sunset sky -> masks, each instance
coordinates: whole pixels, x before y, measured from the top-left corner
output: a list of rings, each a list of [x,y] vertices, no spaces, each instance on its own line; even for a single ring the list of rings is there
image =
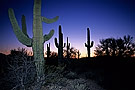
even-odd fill
[[[58,26],[61,25],[64,38],[64,42],[66,43],[66,37],[69,37],[69,42],[71,43],[71,47],[75,47],[76,49],[80,50],[82,58],[86,56],[87,52],[86,48],[84,44],[85,43],[87,38],[87,34],[86,29],[89,27],[91,31],[91,40],[94,41],[94,45],[92,49],[92,53],[99,42],[100,39],[112,37],[117,38],[122,37],[125,35],[130,35],[134,37],[135,39],[135,0],[42,0],[42,16],[44,16],[48,18],[52,18],[56,16],[60,16],[57,22],[50,24],[43,23],[43,33],[46,34],[52,29],[56,30],[55,31],[54,35],[49,41],[45,42],[44,47],[45,45],[45,52],[46,50],[46,44],[50,42],[51,44],[51,51],[53,51],[57,52],[57,48],[55,46],[54,42],[54,38],[57,37],[58,39]],[[33,36],[32,31],[33,11],[33,4],[34,0],[1,0],[0,7],[0,53],[9,53],[9,50],[14,49],[19,47],[23,47],[29,50],[31,50],[31,48],[27,47],[19,42],[16,37],[13,31],[8,15],[8,8],[13,8],[18,22],[20,27],[21,27],[21,16],[24,14],[26,17],[26,22],[27,26],[28,34],[32,39]],[[90,56],[93,56],[93,52],[92,55]]]

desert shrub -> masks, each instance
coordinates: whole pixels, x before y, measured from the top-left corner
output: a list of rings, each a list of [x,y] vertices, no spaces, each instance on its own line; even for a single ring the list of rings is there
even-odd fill
[[[95,55],[98,56],[112,56],[127,57],[131,57],[135,55],[135,43],[133,41],[133,37],[129,36],[131,35],[126,36],[126,35],[122,38],[117,38],[119,39],[112,38],[102,39],[100,40],[100,44],[98,44],[95,51]]]
[[[36,71],[34,62],[32,58],[33,57],[28,56],[27,52],[26,50],[22,48],[22,49],[15,50],[11,50],[11,54],[9,55],[8,62],[8,70],[9,70],[7,75],[8,81],[10,85],[9,87],[13,88],[11,89],[14,90],[19,90],[17,89],[21,90],[19,89],[25,90],[29,87],[30,87],[33,82],[34,82],[36,75]]]

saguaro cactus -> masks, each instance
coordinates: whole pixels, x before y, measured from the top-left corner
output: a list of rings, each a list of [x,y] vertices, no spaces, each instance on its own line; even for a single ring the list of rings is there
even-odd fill
[[[78,58],[79,60],[81,53],[78,51],[80,50],[77,51]]]
[[[88,27],[87,29],[87,45],[85,42],[85,47],[87,47],[88,57],[89,59],[90,57],[90,48],[93,47],[94,42],[93,40],[90,45],[90,41],[90,31]]]
[[[58,49],[58,61],[59,63],[63,62],[63,49],[65,46],[65,42],[63,47],[63,35],[61,29],[61,25],[59,25],[59,43],[58,45],[57,38],[55,38],[55,44]]]
[[[51,43],[47,44],[47,59],[49,59],[51,51],[50,53],[50,44]]]
[[[67,38],[67,46],[66,44],[67,48],[67,59],[69,59],[69,55],[70,43],[68,43],[68,36]]]
[[[58,16],[56,16],[56,17],[52,19],[48,19],[44,17],[41,16],[41,0],[34,0],[33,16],[33,38],[29,38],[27,34],[26,24],[25,20],[25,16],[23,14],[22,19],[22,32],[19,26],[15,17],[13,9],[9,8],[8,12],[9,14],[9,18],[11,22],[13,29],[14,32],[19,41],[23,44],[29,47],[32,47],[34,56],[35,66],[36,64],[37,74],[38,78],[39,78],[44,75],[44,60],[45,62],[44,57],[44,45],[45,41],[49,40],[53,35],[54,34],[54,30],[51,30],[49,34],[43,36],[42,23],[43,22],[48,23],[52,23],[58,20]]]

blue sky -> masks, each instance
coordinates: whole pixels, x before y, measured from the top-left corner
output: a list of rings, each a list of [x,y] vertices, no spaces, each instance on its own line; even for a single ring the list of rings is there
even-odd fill
[[[87,51],[86,50],[86,46],[85,48],[84,44],[86,41],[87,36],[86,35],[86,29],[89,27],[91,31],[91,40],[93,40],[95,44],[91,51],[93,51],[98,43],[100,39],[112,37],[116,38],[121,37],[125,35],[130,35],[134,37],[135,37],[135,1],[133,0],[42,0],[42,16],[44,16],[48,18],[52,18],[56,16],[59,16],[59,20],[56,22],[51,24],[47,24],[43,23],[43,33],[46,34],[52,29],[56,30],[54,35],[49,41],[45,42],[44,47],[45,45],[45,52],[46,50],[46,44],[50,42],[51,42],[51,50],[57,52],[57,49],[54,44],[54,38],[57,37],[58,39],[58,26],[62,24],[62,31],[64,35],[64,41],[66,44],[66,37],[68,36],[72,47],[79,49],[82,54],[82,56],[86,56]],[[24,47],[28,49],[28,50],[32,48],[28,48],[20,43],[13,32],[8,16],[8,8],[13,8],[18,22],[21,28],[21,16],[24,14],[26,17],[27,28],[29,36],[32,38],[32,29],[33,9],[33,0],[2,0],[0,4],[0,13],[1,11],[0,18],[0,52],[4,53],[9,52],[10,49],[12,49],[20,47]]]

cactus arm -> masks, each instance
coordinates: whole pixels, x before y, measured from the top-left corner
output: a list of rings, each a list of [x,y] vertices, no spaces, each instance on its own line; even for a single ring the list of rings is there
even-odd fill
[[[49,44],[49,49],[50,47],[50,42]]]
[[[70,42],[68,46],[70,47]]]
[[[24,15],[22,15],[22,20],[21,18],[22,24],[22,32],[28,37],[29,37],[27,33],[26,20]]]
[[[32,39],[27,37],[21,30],[19,26],[15,17],[13,9],[9,8],[8,12],[9,16],[9,18],[11,22],[13,29],[14,32],[19,41],[23,44],[29,47],[33,46],[32,45]]]
[[[57,38],[55,38],[55,44],[57,48],[59,48],[58,41],[57,43]]]
[[[85,42],[85,47],[89,47],[88,46]]]
[[[90,47],[90,48],[93,47],[94,43],[94,41],[92,41]]]
[[[45,33],[44,37],[44,42],[49,40],[54,34],[54,30],[52,30],[49,32],[50,33],[46,35]]]
[[[57,16],[52,19],[48,19],[45,17],[41,17],[43,22],[44,22],[48,24],[55,22],[58,20],[59,16]]]

